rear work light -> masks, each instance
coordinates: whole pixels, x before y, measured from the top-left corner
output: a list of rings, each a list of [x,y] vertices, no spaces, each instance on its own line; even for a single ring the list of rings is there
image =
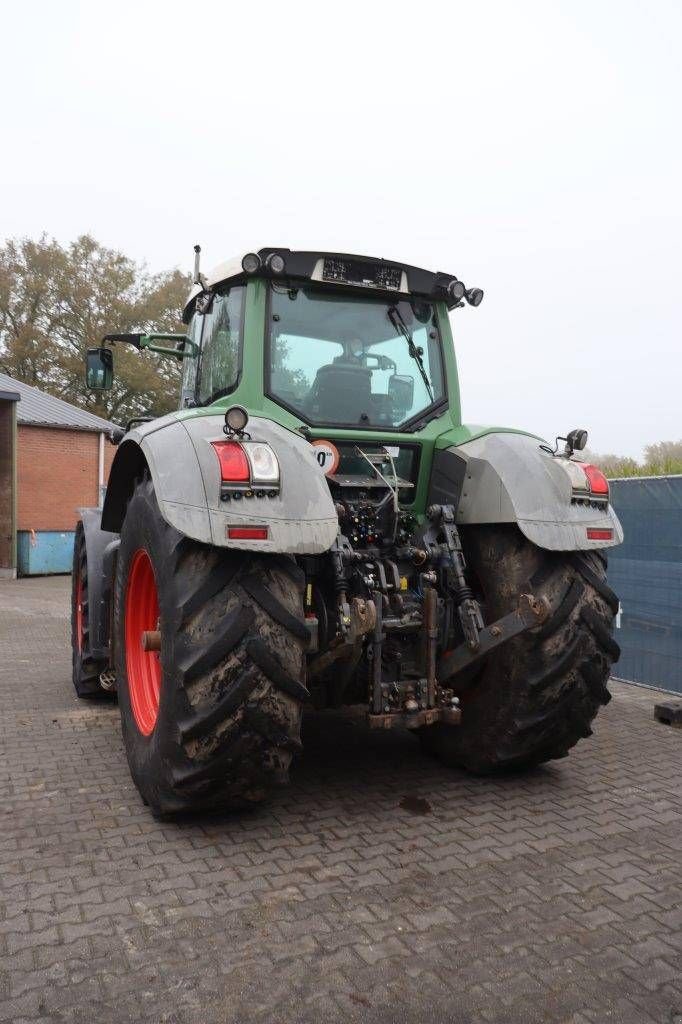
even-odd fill
[[[268,540],[268,526],[227,526],[227,533],[228,539],[239,540]]]

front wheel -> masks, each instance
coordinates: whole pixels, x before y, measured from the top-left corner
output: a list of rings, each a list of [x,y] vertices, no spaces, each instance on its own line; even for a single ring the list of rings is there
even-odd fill
[[[292,754],[299,749],[302,703],[306,697],[304,648],[308,635],[303,616],[302,576],[292,559],[225,551],[188,540],[162,520],[150,479],[140,481],[128,506],[121,533],[114,607],[117,684],[125,745],[132,776],[142,796],[158,816],[208,808],[242,807],[262,800],[272,786],[286,782]]]
[[[480,773],[527,767],[564,756],[580,739],[591,735],[591,724],[600,707],[612,699],[606,687],[612,663],[618,660],[620,649],[611,634],[619,600],[606,583],[605,561],[599,552],[549,552],[529,543],[515,526],[486,526],[461,529],[468,567],[481,590],[488,623],[512,611],[523,591],[546,597],[552,610],[545,624],[511,640],[489,657],[480,672],[461,686],[462,725],[454,727],[438,725],[421,730],[423,746],[449,763]],[[457,693],[457,678],[451,681]]]

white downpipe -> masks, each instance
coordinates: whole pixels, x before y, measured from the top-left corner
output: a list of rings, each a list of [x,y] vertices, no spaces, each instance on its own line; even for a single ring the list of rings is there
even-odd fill
[[[104,471],[104,442],[105,438],[103,433],[99,433],[98,471],[98,507],[102,508],[103,504],[104,490],[105,486]]]

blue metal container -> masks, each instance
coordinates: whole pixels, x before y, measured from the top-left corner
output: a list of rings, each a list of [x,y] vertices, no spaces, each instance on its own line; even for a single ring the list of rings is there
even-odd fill
[[[18,574],[22,576],[71,573],[72,568],[74,535],[74,531],[17,531],[17,560]]]

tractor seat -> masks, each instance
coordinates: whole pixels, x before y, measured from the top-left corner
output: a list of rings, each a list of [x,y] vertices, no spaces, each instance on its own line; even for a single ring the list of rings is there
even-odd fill
[[[363,365],[336,362],[319,368],[307,401],[308,410],[313,418],[340,423],[358,423],[362,415],[372,416],[371,370]]]

